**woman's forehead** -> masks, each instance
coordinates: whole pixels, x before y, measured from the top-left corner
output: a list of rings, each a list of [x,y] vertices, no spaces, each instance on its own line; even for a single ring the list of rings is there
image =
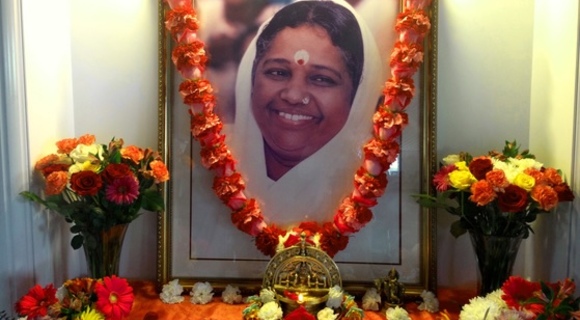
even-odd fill
[[[341,51],[338,47],[334,46],[327,32],[322,27],[307,25],[303,25],[295,28],[288,27],[281,30],[274,38],[268,51],[266,52],[266,56],[285,59],[291,62],[296,62],[300,61],[304,64],[303,62],[320,64],[326,61],[328,63],[332,62],[334,63],[338,62],[343,63]]]

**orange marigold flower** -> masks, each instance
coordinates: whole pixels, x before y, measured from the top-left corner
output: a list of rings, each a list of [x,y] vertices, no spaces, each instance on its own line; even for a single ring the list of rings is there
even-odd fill
[[[97,308],[105,315],[107,319],[116,320],[122,319],[130,313],[134,299],[133,289],[128,283],[126,279],[118,277],[114,275],[110,277],[104,277],[102,282],[98,282],[96,285],[95,290],[98,299],[96,303]]]
[[[55,143],[58,149],[58,153],[61,153],[68,154],[79,144],[78,139],[74,138],[66,138],[68,139],[63,139]]]
[[[138,147],[134,145],[132,145],[121,149],[121,153],[122,157],[131,160],[135,163],[139,163],[144,157],[144,154],[143,149]]]
[[[488,204],[494,200],[497,196],[493,189],[492,185],[488,181],[484,180],[480,180],[472,184],[470,189],[472,194],[469,198],[472,201],[476,203],[480,206],[484,206]]]
[[[63,171],[56,171],[49,174],[46,178],[46,184],[45,191],[46,195],[56,195],[61,193],[65,188],[67,184],[68,180],[68,176],[67,172]]]
[[[89,145],[91,145],[95,143],[96,141],[96,139],[94,135],[90,134],[85,134],[78,138],[78,144]]]
[[[35,169],[39,171],[48,166],[59,160],[59,156],[55,154],[50,154],[38,160],[35,165]]]
[[[552,185],[557,185],[562,184],[563,180],[561,176],[557,170],[553,168],[546,168],[543,173],[544,173],[544,176],[549,184]]]
[[[150,166],[152,170],[152,174],[155,180],[155,183],[165,182],[165,181],[169,180],[169,172],[166,166],[163,162],[158,160],[155,160],[150,163]]]
[[[485,178],[496,191],[505,189],[509,184],[509,182],[507,179],[503,170],[499,170],[495,169],[486,173]]]
[[[526,168],[524,171],[524,173],[530,176],[535,180],[535,185],[542,184],[548,183],[547,182],[546,178],[543,172],[537,169],[531,168]]]
[[[551,187],[547,185],[536,185],[531,191],[530,196],[531,194],[532,199],[539,203],[540,208],[546,211],[550,211],[557,205],[558,201],[558,195],[556,191]]]

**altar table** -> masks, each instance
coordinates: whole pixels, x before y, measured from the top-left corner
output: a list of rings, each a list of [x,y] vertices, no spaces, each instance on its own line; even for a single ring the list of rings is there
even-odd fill
[[[216,297],[209,303],[204,305],[194,304],[189,301],[189,296],[183,296],[186,298],[181,303],[175,304],[166,304],[161,301],[159,297],[159,291],[154,282],[144,281],[131,281],[130,283],[134,290],[135,298],[132,310],[127,320],[238,320],[242,320],[242,311],[246,308],[247,303],[233,305],[222,302],[220,297]],[[470,294],[451,290],[442,289],[438,291],[437,296],[440,302],[440,312],[432,314],[428,312],[418,310],[418,303],[409,303],[404,306],[413,320],[431,320],[448,319],[453,320],[458,319],[458,315],[462,305],[469,300]],[[374,320],[386,320],[385,312],[379,312],[365,311],[365,319]],[[443,311],[446,311],[444,316]]]

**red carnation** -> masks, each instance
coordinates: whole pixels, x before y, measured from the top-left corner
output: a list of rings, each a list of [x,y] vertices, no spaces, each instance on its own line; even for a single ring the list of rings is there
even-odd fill
[[[240,230],[253,236],[257,236],[261,230],[263,226],[263,217],[259,207],[254,199],[250,199],[246,204],[246,205],[239,210],[232,213],[231,218],[233,224]]]
[[[332,222],[328,222],[323,225],[321,232],[320,246],[330,257],[334,257],[335,254],[340,251],[345,249],[348,244],[349,238],[341,234],[334,226]]]
[[[264,254],[271,257],[276,254],[276,249],[278,245],[279,241],[279,236],[284,235],[284,230],[281,229],[274,225],[270,225],[262,229],[262,232],[257,235],[255,239],[255,244],[258,249]]]

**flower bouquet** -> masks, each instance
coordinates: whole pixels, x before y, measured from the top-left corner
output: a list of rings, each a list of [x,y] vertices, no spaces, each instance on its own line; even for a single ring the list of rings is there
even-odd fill
[[[573,296],[575,289],[575,284],[573,280],[569,279],[555,283],[533,282],[513,275],[497,290],[484,296],[475,297],[462,307],[459,318],[465,320],[476,319],[580,319],[580,299]]]
[[[501,286],[511,274],[522,239],[527,238],[532,230],[531,223],[535,221],[538,214],[552,211],[561,202],[574,200],[574,195],[558,170],[542,165],[527,149],[521,152],[516,142],[506,141],[502,152],[490,151],[487,155],[474,157],[465,152],[443,158],[444,166],[434,175],[433,182],[438,192],[437,196],[422,194],[416,196],[418,203],[426,207],[446,209],[450,213],[460,218],[451,225],[451,232],[456,238],[469,231],[470,239],[476,256],[480,277],[479,290],[482,295],[492,292]]]
[[[441,208],[460,218],[451,225],[451,233],[457,238],[469,230],[486,235],[512,237],[523,235],[526,239],[532,230],[530,223],[536,220],[537,214],[550,212],[561,202],[574,200],[574,196],[568,185],[563,179],[560,171],[543,165],[527,150],[520,152],[516,141],[506,141],[502,152],[490,151],[487,155],[476,157],[464,152],[447,156],[443,160],[443,167],[434,175],[433,182],[438,194],[434,196],[423,194],[414,196],[422,207]]]
[[[75,249],[84,248],[90,275],[95,278],[118,273],[120,254],[125,233],[129,223],[138,217],[142,209],[161,212],[164,208],[164,201],[159,188],[161,184],[169,179],[169,173],[158,152],[148,149],[143,149],[133,145],[124,147],[122,139],[112,139],[108,145],[96,143],[93,135],[87,134],[78,138],[64,139],[56,143],[57,151],[42,158],[36,163],[35,168],[42,175],[45,185],[43,197],[27,190],[20,194],[27,199],[39,203],[63,216],[67,222],[74,225],[69,229],[74,234],[70,245]]]
[[[43,288],[37,284],[14,305],[19,316],[29,320],[37,319],[98,320],[121,320],[130,313],[134,299],[133,289],[128,283],[126,279],[113,276],[98,280],[90,278],[77,278],[66,281],[60,288],[56,289],[51,283]]]

